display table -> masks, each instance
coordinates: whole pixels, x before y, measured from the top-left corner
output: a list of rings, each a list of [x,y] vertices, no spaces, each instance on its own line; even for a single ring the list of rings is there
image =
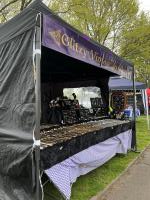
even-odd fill
[[[93,170],[97,168],[105,163],[117,154],[117,153],[126,154],[128,149],[132,148],[131,147],[132,130],[128,130],[104,141],[90,147],[74,155],[58,164],[57,164],[50,168],[46,170],[45,171],[50,181],[54,182],[53,183],[60,192],[65,198],[65,199],[69,200],[71,196],[71,192],[72,184],[76,181],[79,176],[84,175]]]
[[[58,127],[54,128],[46,128],[41,130],[41,169],[45,170],[50,168],[55,165],[80,152],[94,145],[104,141],[126,131],[132,129],[132,122],[128,121],[113,120],[109,119],[105,119],[105,120],[94,121],[80,124],[76,124],[71,126]]]

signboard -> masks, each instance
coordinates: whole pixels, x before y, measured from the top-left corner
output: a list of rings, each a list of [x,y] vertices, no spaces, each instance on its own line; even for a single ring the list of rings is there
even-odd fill
[[[93,42],[89,37],[79,33],[78,32],[73,30],[69,27],[63,24],[57,19],[44,15],[43,16],[43,26],[42,45],[49,48],[57,51],[66,55],[82,61],[98,67],[109,71],[122,76],[129,79],[132,79],[132,65],[116,55],[107,48],[101,45],[99,45]]]

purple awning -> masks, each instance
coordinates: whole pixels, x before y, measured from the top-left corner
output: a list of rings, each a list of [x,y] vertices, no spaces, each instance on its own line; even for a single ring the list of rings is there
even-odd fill
[[[98,67],[109,71],[122,76],[126,78],[131,79],[132,77],[132,65],[126,61],[119,57],[108,49],[101,45],[99,45],[93,42],[90,38],[83,34],[81,34],[64,25],[65,24],[62,25],[60,21],[51,17],[44,15],[43,16],[43,26],[42,45],[66,55],[82,61]]]

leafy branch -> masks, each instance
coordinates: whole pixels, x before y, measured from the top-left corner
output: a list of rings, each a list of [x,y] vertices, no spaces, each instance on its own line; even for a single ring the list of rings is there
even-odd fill
[[[20,0],[13,0],[11,1],[4,6],[0,9],[0,13],[2,13],[2,11],[6,9],[6,8],[15,3]]]

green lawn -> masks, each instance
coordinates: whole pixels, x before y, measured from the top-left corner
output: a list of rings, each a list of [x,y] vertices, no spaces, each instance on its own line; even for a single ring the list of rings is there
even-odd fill
[[[93,196],[94,196],[99,192],[101,191],[109,184],[126,169],[126,167],[140,154],[132,152],[130,152],[126,155],[118,155],[102,166],[88,174],[80,177],[74,185],[73,183],[72,192],[72,196],[71,200],[88,200]],[[137,144],[138,150],[143,150],[146,146],[150,144],[150,133],[147,129],[146,119],[145,115],[143,118],[143,116],[137,119]],[[44,188],[45,194],[46,192],[44,200],[64,200],[63,198],[54,187],[52,184],[47,184]]]

